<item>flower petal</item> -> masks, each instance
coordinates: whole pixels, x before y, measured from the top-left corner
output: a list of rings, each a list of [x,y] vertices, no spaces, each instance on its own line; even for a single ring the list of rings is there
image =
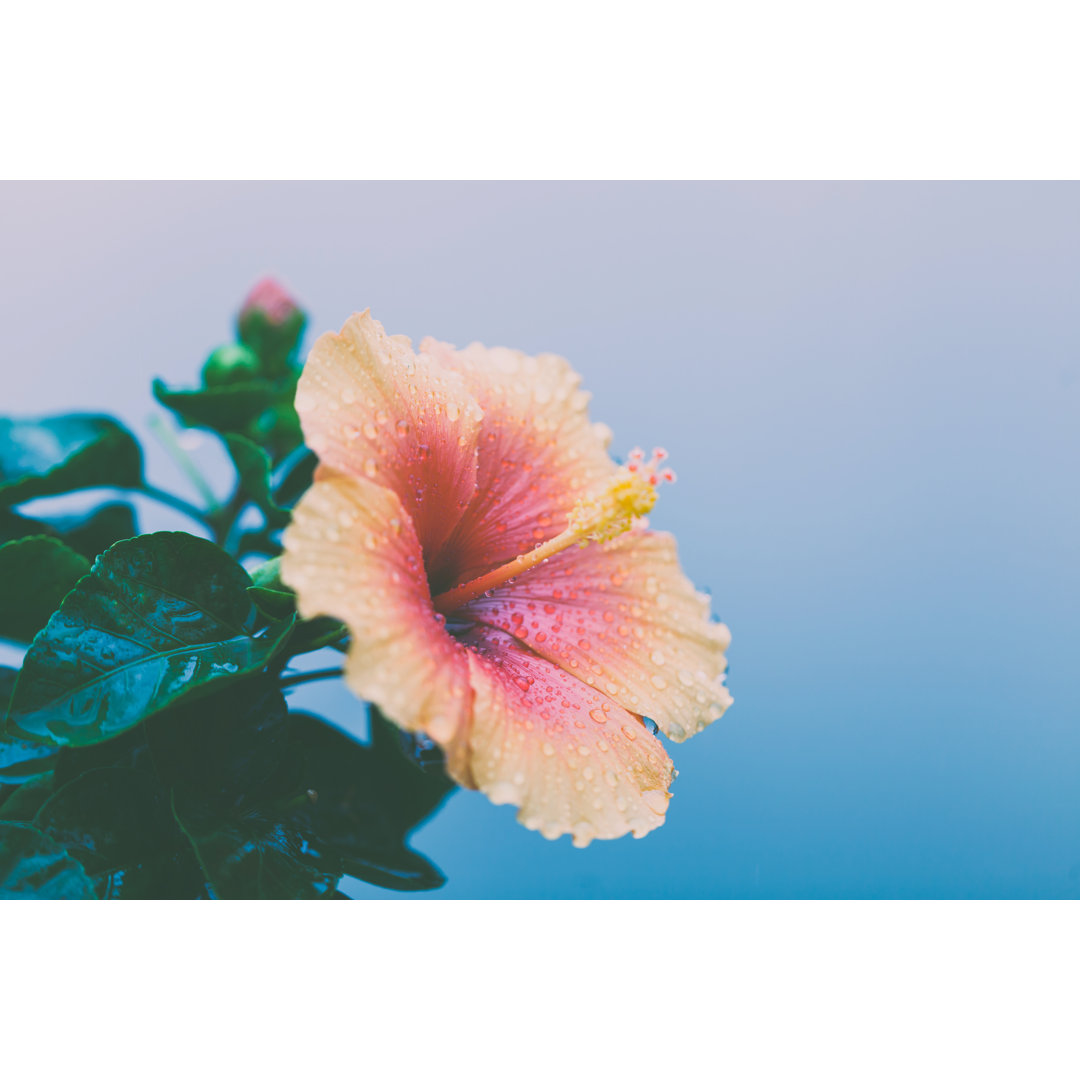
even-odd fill
[[[459,375],[424,356],[416,356],[407,337],[387,337],[382,326],[366,312],[351,316],[339,334],[326,333],[315,342],[300,379],[295,400],[307,443],[324,464],[339,472],[372,480],[394,491],[414,523],[424,552],[434,554],[453,530],[476,489],[476,444],[482,413]]]
[[[670,738],[681,742],[720,717],[733,700],[723,684],[730,633],[725,625],[709,621],[709,598],[696,591],[679,566],[674,537],[642,529],[605,543],[567,549],[509,584],[471,602],[465,610],[473,617],[511,633],[533,650],[633,712],[650,717]]]
[[[432,606],[420,546],[413,525],[393,491],[360,478],[324,474],[299,501],[284,537],[281,579],[296,592],[299,612],[305,619],[324,614],[342,620],[350,630],[352,641],[346,665],[346,682],[359,697],[370,700],[403,729],[424,731],[447,750],[450,771],[468,781],[464,766],[466,722],[471,703],[467,660],[461,646],[447,632]]]
[[[674,773],[670,757],[636,717],[549,662],[520,647],[512,637],[491,628],[478,626],[463,638],[468,650],[474,699],[469,741],[470,766],[474,784],[497,804],[509,803],[520,807],[519,821],[550,839],[571,832],[575,846],[586,846],[593,839],[615,838],[630,832],[640,837],[663,823]]]
[[[476,343],[460,351],[429,338],[421,342],[420,352],[438,360],[444,368],[458,372],[484,412],[479,439],[478,490],[431,575],[439,592],[505,563],[561,532],[576,501],[608,481],[616,468],[606,449],[611,434],[604,426],[591,423],[586,412],[589,395],[580,389],[580,378],[563,358],[550,354],[531,356],[505,348],[487,348]]]

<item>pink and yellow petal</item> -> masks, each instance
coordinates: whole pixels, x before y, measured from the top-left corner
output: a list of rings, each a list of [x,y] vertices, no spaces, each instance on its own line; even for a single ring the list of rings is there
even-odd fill
[[[674,538],[668,534],[636,529],[610,542],[567,549],[509,584],[467,604],[467,614],[513,635],[525,645],[632,712],[650,717],[672,740],[683,741],[720,717],[733,700],[724,685],[725,651],[731,636],[726,626],[710,621],[708,597],[697,592],[680,568]]]
[[[296,404],[307,443],[323,464],[340,473],[365,478],[394,491],[413,522],[425,553],[435,552],[454,529],[476,489],[476,450],[482,412],[459,375],[426,356],[416,356],[407,337],[385,335],[383,327],[366,312],[351,316],[340,332],[323,334],[313,346],[297,387]]]
[[[518,821],[552,839],[570,832],[575,846],[584,846],[594,839],[612,839],[629,833],[641,837],[664,822],[674,770],[669,756],[638,718],[554,665],[517,644],[512,637],[488,627],[477,627],[466,636],[473,692],[473,712],[469,735],[469,757],[473,783],[495,803],[519,806]]]
[[[346,663],[345,681],[358,696],[376,704],[391,721],[408,730],[425,732],[447,750],[449,771],[463,782],[468,782],[466,755],[467,720],[471,704],[468,663],[463,648],[444,630],[444,622],[433,610],[420,545],[411,520],[393,491],[361,478],[324,474],[299,501],[284,537],[281,579],[295,591],[301,617],[331,616],[344,622],[353,638]]]
[[[486,348],[476,343],[461,351],[427,338],[420,351],[457,373],[484,412],[479,439],[477,494],[462,517],[432,576],[441,591],[505,563],[563,531],[574,502],[604,485],[616,469],[606,450],[611,432],[589,420],[587,409],[589,395],[580,389],[580,378],[563,358],[549,354],[530,356],[506,348]]]

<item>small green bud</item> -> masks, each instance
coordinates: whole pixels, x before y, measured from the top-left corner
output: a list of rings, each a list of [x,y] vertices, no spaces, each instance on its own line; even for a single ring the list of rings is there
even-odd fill
[[[222,386],[257,378],[260,374],[260,362],[258,356],[250,349],[243,345],[229,344],[216,349],[209,357],[203,366],[202,375],[203,385],[207,387]]]

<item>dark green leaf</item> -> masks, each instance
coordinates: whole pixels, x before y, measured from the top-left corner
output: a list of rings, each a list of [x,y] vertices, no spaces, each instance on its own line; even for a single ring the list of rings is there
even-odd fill
[[[274,475],[275,497],[279,505],[291,508],[312,483],[315,469],[318,464],[318,457],[305,446],[300,446],[283,461]]]
[[[138,443],[126,429],[110,417],[90,414],[70,414],[33,421],[0,418],[0,506],[10,506],[34,498],[98,486],[136,488],[142,482],[142,459]]]
[[[200,801],[216,809],[275,797],[298,786],[300,761],[290,750],[288,742],[289,722],[285,700],[275,678],[260,676],[237,684],[228,684],[218,692],[192,702],[184,702],[155,717],[145,728],[146,741],[152,751],[156,773],[164,785],[197,795]]]
[[[282,388],[276,383],[263,379],[254,379],[225,386],[186,391],[170,390],[160,379],[153,382],[153,394],[160,403],[170,409],[187,426],[205,427],[218,432],[242,432],[261,414],[275,405],[282,397]]]
[[[32,742],[7,735],[0,731],[0,785],[20,784],[49,772],[55,767],[57,756],[54,748],[39,742]],[[5,713],[14,688],[18,672],[10,668],[0,666],[0,716]]]
[[[30,536],[48,536],[63,540],[72,549],[91,560],[116,541],[134,536],[138,531],[134,511],[127,503],[113,502],[96,509],[88,515],[71,515],[44,520],[27,518],[0,507],[0,544]]]
[[[96,895],[91,881],[81,865],[66,852],[64,848],[32,826],[0,821],[0,899],[34,898],[39,899],[95,899]]]
[[[173,819],[167,794],[152,771],[130,767],[112,767],[89,770],[61,787],[37,811],[33,824],[77,859],[92,878],[100,896],[107,897],[118,892],[125,896],[194,897],[204,884],[197,862],[186,848],[184,837]]]
[[[133,508],[126,503],[114,502],[102,506],[89,516],[52,519],[50,523],[59,532],[70,547],[92,560],[113,544],[123,539],[128,539],[139,533]]]
[[[274,619],[286,618],[295,611],[295,595],[291,591],[262,588],[257,586],[251,586],[248,591],[250,596],[261,612],[269,618]]]
[[[43,628],[66,594],[72,589],[76,582],[90,571],[90,565],[86,558],[69,548],[60,540],[44,536],[32,536],[0,545],[0,636],[27,644]]]
[[[91,573],[71,592],[28,651],[9,710],[8,731],[59,744],[84,745],[115,736],[189,694],[206,691],[212,683],[249,674],[262,668],[287,638],[292,623],[281,623],[256,637],[257,610],[246,591],[251,581],[244,569],[211,542],[183,533],[156,533],[117,543],[98,559]]]
[[[40,806],[52,795],[55,787],[53,773],[48,773],[41,776],[35,777],[18,786],[5,786],[0,789],[8,793],[0,804],[0,821],[31,823]]]
[[[383,887],[407,891],[438,888],[446,882],[439,869],[406,845],[406,836],[437,808],[454,787],[441,770],[424,772],[403,754],[396,729],[372,711],[372,741],[365,746],[316,717],[298,713],[292,714],[293,736],[306,761],[304,784],[313,797],[296,802],[292,818],[305,834],[318,837],[322,850],[339,858],[344,872]]]
[[[265,451],[243,436],[232,434],[224,434],[223,439],[236,467],[239,478],[239,487],[255,504],[263,514],[268,524],[273,527],[283,527],[289,520],[290,513],[276,504],[270,490],[271,459]]]
[[[309,899],[326,898],[334,892],[341,872],[326,868],[321,852],[311,847],[299,831],[277,820],[277,816],[263,809],[252,809],[224,822],[219,816],[201,814],[177,798],[175,809],[176,819],[187,834],[215,896],[221,899]]]

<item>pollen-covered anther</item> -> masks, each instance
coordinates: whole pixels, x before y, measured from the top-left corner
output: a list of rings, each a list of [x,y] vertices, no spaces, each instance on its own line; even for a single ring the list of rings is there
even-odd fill
[[[651,511],[657,499],[656,488],[663,482],[674,482],[675,473],[667,468],[658,471],[658,464],[668,456],[665,450],[655,449],[652,458],[646,463],[641,449],[635,449],[630,454],[627,464],[618,471],[602,494],[579,501],[569,515],[568,532],[574,532],[582,545],[592,541],[605,542],[630,529],[636,521]]]

